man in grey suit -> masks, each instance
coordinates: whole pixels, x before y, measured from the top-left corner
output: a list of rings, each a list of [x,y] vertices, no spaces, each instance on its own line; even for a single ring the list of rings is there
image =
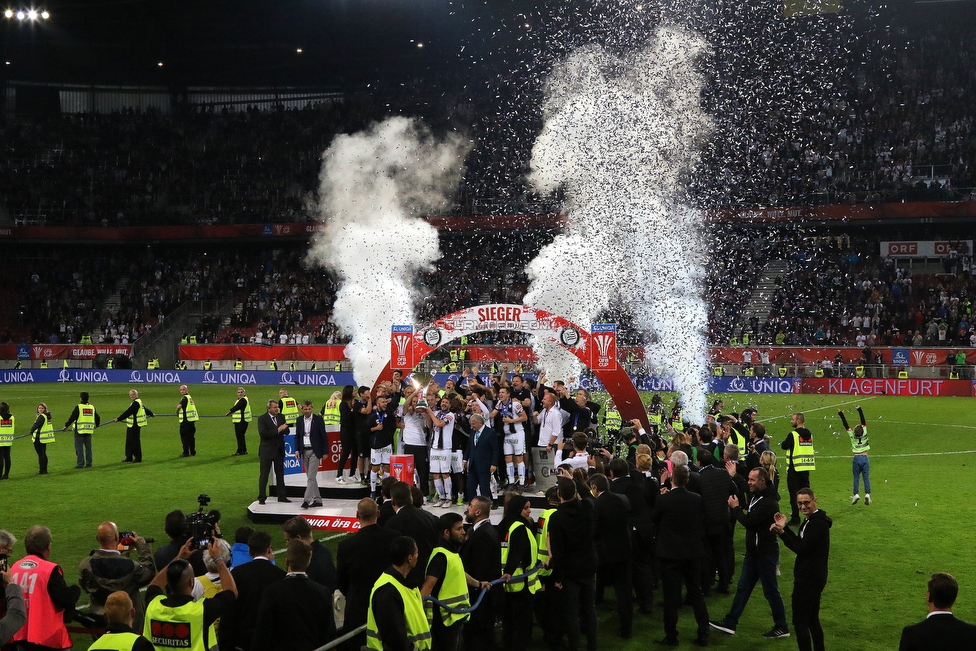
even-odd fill
[[[320,461],[326,454],[328,447],[324,420],[322,416],[313,413],[313,403],[306,399],[300,407],[302,415],[297,419],[295,433],[296,457],[304,464],[307,479],[302,508],[317,507],[322,507],[321,495],[317,483],[317,475]]]
[[[267,412],[258,418],[258,430],[260,439],[259,452],[260,467],[258,504],[265,504],[269,473],[273,464],[276,480],[277,501],[282,502],[291,502],[286,496],[284,477],[284,462],[285,452],[284,435],[289,430],[285,419],[279,412],[279,403],[275,400],[269,400],[267,404]]]
[[[467,493],[466,498],[469,502],[474,495],[476,488],[480,488],[480,494],[490,500],[492,499],[490,487],[490,475],[495,472],[499,451],[497,436],[493,429],[485,426],[484,417],[480,414],[473,414],[469,420],[471,432],[468,446],[463,457],[463,468],[467,471],[468,477],[466,485]]]

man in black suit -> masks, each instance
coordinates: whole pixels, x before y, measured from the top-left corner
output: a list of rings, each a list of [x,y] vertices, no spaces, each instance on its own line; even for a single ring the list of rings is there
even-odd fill
[[[499,452],[497,437],[493,429],[485,426],[484,416],[475,413],[469,419],[471,434],[468,446],[463,457],[463,467],[468,473],[466,488],[467,493],[466,498],[470,501],[475,494],[476,489],[480,489],[481,495],[491,500],[490,480],[491,474],[496,471]]]
[[[320,461],[325,455],[328,448],[327,436],[323,416],[313,413],[313,405],[311,401],[305,400],[300,407],[302,415],[297,419],[295,432],[296,456],[304,466],[307,478],[306,488],[301,508],[322,507],[321,497],[317,483],[317,475]]]
[[[832,521],[824,511],[818,509],[816,498],[811,488],[802,488],[797,491],[796,501],[805,519],[796,535],[787,526],[787,517],[781,513],[776,513],[772,530],[781,537],[785,545],[797,554],[794,570],[794,586],[792,596],[793,626],[800,651],[824,651],[824,634],[819,617],[821,594],[826,584],[828,573],[829,540]]]
[[[247,539],[248,549],[253,561],[234,567],[231,573],[238,588],[238,597],[232,609],[221,618],[221,625],[218,630],[218,647],[227,651],[249,651],[255,648],[252,643],[257,618],[262,596],[266,588],[284,579],[286,572],[272,564],[273,554],[271,535],[266,532],[256,531]]]
[[[436,541],[435,521],[427,513],[414,506],[410,486],[403,482],[397,482],[391,489],[391,495],[396,513],[386,525],[386,529],[400,536],[407,536],[413,539],[416,543],[419,556],[416,566],[412,568],[407,578],[408,585],[419,588],[424,583],[426,567],[432,550]]]
[[[288,544],[286,559],[288,573],[285,579],[266,588],[262,597],[255,628],[253,647],[265,651],[311,651],[328,642],[335,634],[332,604],[332,593],[309,578],[305,571],[313,555],[311,547],[300,539],[292,539]]]
[[[690,473],[687,466],[677,465],[672,470],[672,489],[657,499],[651,520],[657,527],[657,540],[656,555],[660,563],[664,602],[664,621],[665,637],[660,643],[667,646],[678,646],[678,610],[681,604],[681,587],[684,582],[690,603],[693,607],[698,628],[694,644],[707,647],[709,634],[708,614],[700,584],[701,575],[700,560],[704,553],[702,538],[704,534],[703,514],[701,496],[686,490]]]
[[[284,436],[288,431],[288,426],[284,418],[279,412],[279,403],[275,400],[269,400],[267,404],[267,412],[258,418],[258,430],[260,438],[259,453],[260,467],[258,504],[265,504],[269,473],[273,465],[276,479],[276,493],[278,502],[291,502],[286,496],[284,477],[284,461],[285,453]]]
[[[610,491],[627,498],[629,505],[628,523],[631,533],[633,580],[639,609],[645,614],[650,613],[653,600],[652,581],[652,559],[655,535],[648,502],[648,496],[654,496],[658,489],[656,480],[644,477],[623,459],[615,458],[610,463]],[[645,490],[647,482],[652,482],[651,490]]]
[[[704,463],[699,472],[699,484],[704,517],[706,555],[703,563],[702,588],[706,595],[711,592],[711,587],[717,571],[718,578],[717,593],[728,594],[731,582],[732,572],[729,559],[733,552],[733,543],[730,511],[727,499],[732,495],[737,495],[736,485],[727,469],[711,463]],[[712,455],[708,455],[705,459],[713,459]],[[731,474],[735,474],[734,467]]]
[[[471,526],[460,552],[461,559],[467,573],[479,581],[492,581],[501,577],[501,543],[497,529],[490,523],[491,497],[479,496],[471,500],[466,510],[465,519]],[[500,599],[503,591],[495,588],[487,593],[481,606],[473,611],[464,629],[464,646],[467,651],[492,651],[496,649],[494,629]],[[477,596],[477,591],[472,589],[470,595],[473,604]]]
[[[924,621],[904,628],[900,639],[899,651],[933,651],[947,649],[969,649],[976,648],[976,625],[970,624],[956,618],[952,613],[952,606],[958,594],[958,584],[954,577],[947,573],[937,573],[932,575],[927,586],[927,599],[929,614]]]
[[[633,613],[633,602],[631,534],[628,519],[630,508],[628,497],[611,492],[607,477],[600,473],[591,476],[589,482],[592,492],[596,498],[593,509],[594,537],[599,560],[598,569],[598,586],[613,585],[619,621],[619,635],[626,640],[632,636]],[[602,593],[602,588],[598,587],[598,595]]]
[[[330,599],[337,585],[335,566],[329,548],[320,542],[314,539],[311,527],[306,519],[300,516],[295,516],[286,521],[282,526],[282,530],[286,544],[294,539],[300,539],[312,549],[312,557],[305,571],[310,579],[327,589]]]
[[[342,633],[350,631],[366,623],[370,591],[376,581],[388,565],[390,548],[397,535],[378,525],[378,508],[375,501],[369,498],[364,498],[358,502],[356,514],[359,524],[359,532],[340,541],[337,550],[337,588],[346,598]],[[365,632],[343,644],[341,648],[356,651],[366,644]]]

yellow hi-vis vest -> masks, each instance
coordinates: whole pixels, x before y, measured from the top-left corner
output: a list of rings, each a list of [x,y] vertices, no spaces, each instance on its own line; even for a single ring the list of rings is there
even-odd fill
[[[793,446],[789,454],[794,470],[798,472],[815,470],[815,457],[812,439],[807,442],[801,442],[799,433],[795,429],[792,433],[793,441]]]
[[[79,415],[75,423],[75,429],[78,434],[87,435],[92,434],[95,428],[95,408],[90,404],[83,403],[78,405]]]
[[[786,377],[788,371],[788,367],[780,367],[778,368],[779,376],[782,377]]]
[[[236,411],[232,413],[232,422],[236,423],[241,422],[252,422],[252,414],[248,398],[244,396],[245,406],[243,410]]]
[[[734,444],[739,450],[740,459],[745,459],[747,452],[747,439],[734,427],[730,427],[728,442]]]
[[[195,404],[190,394],[186,394],[187,403],[185,411],[185,420],[189,422],[199,421],[199,416],[195,406]],[[183,410],[178,410],[179,423],[184,422],[184,414]]]
[[[899,371],[897,377],[900,379],[908,379],[910,374],[906,371]]]
[[[88,651],[131,651],[136,642],[141,637],[134,633],[110,633],[103,635],[90,646],[88,647]]]
[[[210,360],[206,360],[203,366],[205,371],[208,371],[212,369],[212,363]]]
[[[719,365],[716,365],[713,369],[713,375],[718,377],[722,377],[724,374],[724,370],[723,366]]]
[[[437,547],[432,550],[428,567],[436,555],[443,554],[447,562],[447,569],[438,594],[436,597],[438,602],[455,609],[464,609],[470,606],[469,592],[466,580],[464,567],[459,555],[442,547]],[[424,601],[425,612],[428,622],[433,624],[435,613],[439,613],[442,623],[447,627],[470,619],[470,613],[459,614],[450,612],[442,609],[431,601]]]
[[[618,432],[622,425],[622,418],[619,412],[616,409],[605,411],[604,421],[607,432]]]
[[[857,377],[862,379],[865,375],[865,369],[863,365],[859,365],[855,367],[856,378]]]
[[[550,553],[548,549],[548,532],[549,520],[551,516],[556,510],[556,508],[550,508],[543,511],[538,520],[539,526],[539,532],[537,558],[537,563],[547,563],[549,559]],[[537,576],[549,576],[553,572],[548,568],[539,569]]]
[[[14,439],[15,423],[15,419],[12,414],[9,419],[0,419],[0,447],[11,447]]]
[[[135,416],[129,416],[124,421],[127,427],[133,427],[134,424],[141,428],[147,426],[148,421],[144,405],[142,399],[136,399],[135,401],[140,405]]]
[[[372,605],[372,601],[376,590],[388,584],[393,585],[399,593],[403,602],[408,641],[413,645],[414,649],[426,650],[431,648],[431,632],[424,610],[421,594],[417,588],[408,588],[384,571],[374,584],[370,594],[366,633],[367,641],[366,647],[378,651],[383,651],[383,645],[379,635]]]
[[[504,588],[506,592],[520,592],[525,589],[527,583],[529,592],[533,594],[539,590],[541,586],[538,575],[538,572],[530,577],[527,581],[520,581],[504,584]],[[520,527],[525,527],[525,523],[516,521],[512,523],[509,529],[501,543],[501,562],[502,572],[504,573],[508,558],[509,552],[509,542],[513,533]],[[526,528],[525,534],[529,541],[530,547],[529,559],[538,559],[538,545],[536,540]],[[512,577],[513,579],[526,573],[529,568],[523,567],[518,567]]]
[[[206,651],[212,645],[208,643],[209,631],[204,625],[204,600],[192,601],[178,607],[169,607],[162,605],[165,595],[159,595],[147,606],[144,629],[157,651],[168,649],[180,649],[192,651]]]
[[[55,442],[55,431],[50,417],[44,414],[44,423],[37,435],[37,440],[39,443],[46,444]]]
[[[823,378],[825,374],[823,368],[819,368],[814,371],[814,377],[819,378]]]
[[[236,362],[235,360],[234,370],[242,370],[243,368],[243,363],[241,360],[237,360]]]
[[[339,402],[333,407],[330,408],[327,403],[323,412],[323,419],[326,427],[332,426],[337,428],[340,424],[340,415]]]
[[[114,367],[114,362],[112,358],[108,358],[106,361],[106,369],[111,371]]]
[[[672,426],[675,431],[682,432],[684,431],[683,420],[683,416],[682,412],[678,412],[678,413],[672,420]]]
[[[648,414],[648,421],[651,427],[655,427],[660,428],[662,424],[663,420],[663,414],[659,412],[653,412]]]
[[[300,412],[295,398],[288,396],[280,399],[281,405],[281,412],[285,419],[285,420],[289,427],[294,427],[297,421],[298,416]]]

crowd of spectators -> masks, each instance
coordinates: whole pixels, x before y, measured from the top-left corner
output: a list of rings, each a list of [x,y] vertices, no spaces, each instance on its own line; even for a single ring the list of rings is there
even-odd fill
[[[454,210],[467,214],[542,212],[559,208],[553,200],[534,196],[525,183],[532,143],[541,125],[535,96],[511,72],[484,89],[438,89],[427,96],[417,87],[388,85],[293,110],[274,105],[185,109],[166,114],[152,109],[110,114],[78,114],[0,124],[0,198],[11,216],[31,222],[121,226],[289,222],[310,220],[323,152],[336,134],[354,132],[393,113],[421,117],[436,130],[456,129],[470,136],[473,146]],[[728,143],[705,148],[691,196],[704,207],[969,199],[976,185],[973,83],[976,79],[976,47],[968,24],[903,25],[895,18],[887,28],[854,24],[849,46],[859,57],[858,69],[833,71],[831,96],[797,108],[799,120],[790,109],[718,110],[744,89],[722,86],[751,78],[741,52],[721,47],[716,49],[716,75],[704,94]],[[834,57],[829,37],[821,54]],[[804,33],[805,43],[821,37]]]

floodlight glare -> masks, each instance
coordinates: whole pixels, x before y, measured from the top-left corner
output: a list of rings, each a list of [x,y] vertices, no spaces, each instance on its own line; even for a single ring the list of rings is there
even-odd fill
[[[9,8],[4,11],[4,17],[8,19],[9,19],[13,18],[14,14],[14,12]]]
[[[42,19],[47,20],[50,16],[49,12],[45,11],[42,11],[41,14],[40,13]]]
[[[26,17],[26,13],[22,11],[18,11],[16,14],[17,19],[20,20],[24,20]]]
[[[34,9],[30,9],[27,14],[31,21],[32,20],[36,20],[38,16],[38,12]]]
[[[157,63],[158,68],[159,67],[163,67],[164,65],[164,63],[160,61],[160,62]]]

